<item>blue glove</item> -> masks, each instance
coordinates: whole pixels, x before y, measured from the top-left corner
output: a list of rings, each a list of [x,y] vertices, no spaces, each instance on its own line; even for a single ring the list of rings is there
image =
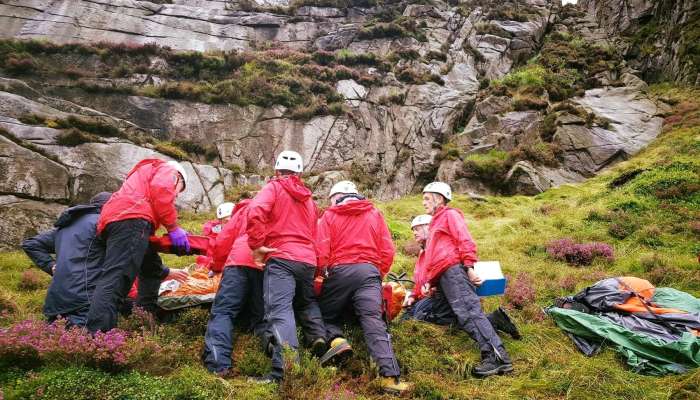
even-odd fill
[[[178,252],[184,251],[186,255],[190,253],[190,245],[189,241],[187,237],[187,232],[180,227],[178,227],[172,231],[168,232],[168,235],[172,242],[172,245],[176,248]]]

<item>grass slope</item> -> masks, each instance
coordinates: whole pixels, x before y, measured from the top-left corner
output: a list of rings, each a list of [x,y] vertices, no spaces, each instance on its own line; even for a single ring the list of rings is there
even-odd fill
[[[411,397],[426,399],[471,398],[506,399],[700,399],[700,370],[685,375],[660,378],[641,376],[627,370],[623,361],[610,348],[591,359],[578,353],[569,339],[540,312],[558,296],[570,294],[602,278],[619,275],[632,275],[646,278],[659,285],[672,286],[700,297],[700,191],[700,91],[658,86],[651,91],[674,104],[674,112],[666,117],[664,132],[656,142],[635,157],[580,185],[567,185],[533,197],[492,197],[476,202],[458,194],[453,205],[463,210],[478,247],[481,260],[500,260],[513,286],[527,287],[528,278],[535,292],[535,301],[510,311],[524,335],[523,341],[504,340],[515,362],[515,374],[480,381],[469,376],[471,368],[480,358],[472,341],[461,331],[419,323],[393,323],[391,327],[396,352],[406,378],[417,384]],[[166,326],[155,329],[152,335],[162,343],[176,343],[183,355],[165,359],[172,364],[170,369],[146,368],[114,374],[77,365],[46,364],[30,370],[0,363],[0,384],[7,399],[41,398],[48,399],[146,399],[263,398],[328,399],[383,398],[373,378],[376,370],[369,362],[359,331],[348,331],[358,355],[343,372],[321,367],[303,352],[301,367],[291,369],[288,380],[280,387],[247,385],[245,375],[262,373],[270,366],[254,338],[246,334],[238,336],[234,357],[240,376],[229,380],[215,379],[200,366],[198,356],[202,343],[202,327],[206,322],[206,311],[193,309]],[[6,310],[0,318],[1,325],[40,315],[44,289],[28,290],[19,288],[28,278],[21,276],[30,263],[24,255],[17,253],[0,254],[0,307]],[[596,261],[589,267],[574,267],[548,258],[545,247],[549,241],[566,237],[582,242],[601,241],[615,246],[615,262]],[[380,204],[400,250],[393,270],[411,272],[415,259],[402,251],[410,242],[409,219],[422,212],[418,195]],[[196,231],[207,216],[187,216],[185,227]],[[488,298],[483,305],[488,312],[509,298]],[[174,266],[187,265],[192,259],[167,257],[165,261]],[[124,321],[126,328],[134,321]]]

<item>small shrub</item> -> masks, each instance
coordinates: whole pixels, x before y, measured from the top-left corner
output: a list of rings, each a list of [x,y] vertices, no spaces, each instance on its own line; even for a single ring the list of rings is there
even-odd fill
[[[667,266],[666,260],[657,254],[652,254],[654,255],[645,256],[640,259],[640,265],[645,272],[650,272],[655,269],[659,268],[663,268]]]
[[[41,115],[33,114],[26,114],[19,117],[18,120],[24,124],[37,126],[46,125],[47,121],[46,117],[45,117]]]
[[[482,22],[483,23],[478,23],[475,27],[477,35],[487,35],[485,34],[496,36],[507,38],[512,38],[512,34],[509,32],[495,25],[490,23],[486,23]]]
[[[387,105],[394,104],[401,105],[405,104],[406,97],[408,92],[393,92],[388,95],[380,97],[379,102],[380,104]]]
[[[646,278],[653,284],[657,286],[674,286],[686,280],[686,274],[680,268],[673,266],[669,266],[662,263],[650,269],[646,274]]]
[[[614,262],[613,250],[611,246],[605,243],[600,242],[580,243],[576,243],[571,239],[565,238],[552,241],[547,245],[547,254],[552,258],[556,260],[564,261],[571,265],[579,266],[590,265],[595,259],[600,258],[607,262]]]
[[[447,55],[446,53],[433,50],[430,50],[426,56],[427,61],[428,60],[435,60],[443,62],[447,62]]]
[[[393,23],[380,23],[360,29],[357,34],[357,38],[360,40],[367,40],[383,38],[395,38],[408,37],[409,33],[404,28],[397,24]]]
[[[128,317],[119,319],[119,328],[131,332],[140,332],[144,333],[149,332],[155,332],[156,326],[155,316],[141,307],[135,305],[131,310],[131,313]]]
[[[205,147],[198,143],[194,142],[190,140],[172,140],[172,144],[180,148],[186,152],[190,154],[200,155],[204,155],[207,151]]]
[[[31,291],[41,289],[46,287],[46,278],[40,275],[44,273],[33,269],[28,269],[23,272],[21,276],[17,287],[21,290]]]
[[[38,68],[37,64],[31,56],[25,55],[21,55],[11,54],[8,58],[4,63],[4,68],[10,73],[16,75],[29,75],[35,72]]]
[[[193,337],[202,336],[205,334],[210,313],[208,308],[193,307],[183,310],[185,311],[180,312],[175,323],[181,332]]]
[[[572,292],[576,287],[577,282],[578,284],[578,280],[575,276],[571,275],[568,275],[563,278],[559,280],[559,287],[568,292]]]
[[[689,231],[695,235],[698,236],[700,236],[700,220],[694,220],[696,221],[691,221],[688,223]]]
[[[510,280],[504,296],[509,305],[517,309],[521,309],[530,304],[534,303],[536,291],[535,291],[533,279],[529,273],[525,272],[519,272],[516,276],[514,280]]]
[[[74,128],[83,132],[103,137],[123,137],[124,135],[120,130],[120,129],[114,126],[103,122],[87,120],[73,116],[69,116],[68,118],[53,121],[49,121],[48,126],[57,129],[69,129]]]
[[[0,320],[6,318],[19,311],[19,307],[10,295],[4,291],[0,291]]]
[[[439,154],[440,159],[457,160],[461,158],[461,149],[453,143],[449,142],[442,145],[440,156]]]
[[[180,161],[189,160],[189,155],[181,148],[175,144],[171,142],[159,142],[154,146],[154,150]]]
[[[608,215],[610,225],[607,232],[613,237],[617,239],[624,239],[633,233],[638,229],[638,224],[629,212],[622,211],[614,211]]]
[[[656,226],[647,226],[643,231],[639,233],[638,242],[643,245],[651,248],[656,249],[664,246],[664,242],[661,238],[662,232],[660,228]]]
[[[541,110],[547,109],[548,103],[545,99],[528,95],[516,95],[513,99],[512,103],[513,107],[516,111]]]
[[[559,157],[561,150],[555,143],[547,143],[540,140],[537,140],[533,142],[522,143],[510,154],[511,158],[518,160],[527,160],[539,164],[551,167],[555,167],[559,166]]]
[[[464,164],[463,174],[467,177],[479,179],[485,182],[495,184],[502,182],[511,165],[509,160],[508,153],[498,150],[491,150],[487,153],[483,154],[471,154],[465,157]]]
[[[343,49],[338,51],[335,55],[335,61],[339,64],[347,66],[355,66],[360,65],[375,66],[381,63],[381,61],[376,54],[372,53],[353,53],[347,49]]]
[[[65,321],[59,320],[49,325],[42,321],[26,320],[5,328],[0,328],[0,361],[4,363],[20,362],[25,363],[53,363],[61,365],[69,364],[78,365],[86,365],[112,371],[126,369],[141,363],[158,353],[168,354],[169,349],[164,349],[154,341],[139,335],[130,336],[126,332],[116,329],[105,333],[99,332],[94,335],[89,334],[86,330],[76,327],[66,329]]]
[[[56,137],[57,144],[64,146],[72,147],[87,143],[98,143],[102,141],[99,137],[82,131],[78,129],[73,128],[61,133]]]

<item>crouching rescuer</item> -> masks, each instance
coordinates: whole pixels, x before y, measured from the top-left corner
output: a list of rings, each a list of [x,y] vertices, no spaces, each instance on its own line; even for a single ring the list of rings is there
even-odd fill
[[[482,282],[472,267],[477,260],[476,246],[468,230],[461,210],[446,206],[453,199],[450,186],[442,182],[432,182],[423,189],[423,206],[427,214],[432,216],[429,228],[424,257],[425,281],[436,288],[436,296],[444,296],[456,318],[458,327],[465,331],[477,342],[481,355],[481,361],[473,370],[473,374],[479,377],[485,377],[497,374],[513,372],[513,365],[498,335],[482,310],[479,298],[474,288]]]
[[[248,221],[246,229],[249,245],[257,262],[265,262],[263,286],[265,317],[272,336],[272,373],[260,378],[256,382],[280,381],[284,376],[285,357],[291,352],[283,352],[284,347],[289,347],[294,354],[298,347],[295,314],[295,309],[305,335],[315,354],[322,354],[326,349],[325,328],[313,289],[313,281],[316,268],[317,256],[314,239],[316,234],[318,213],[316,205],[312,199],[310,190],[306,188],[300,178],[303,168],[301,156],[294,151],[283,151],[278,155],[275,166],[276,176],[265,185],[248,206]],[[296,361],[297,356],[293,355],[290,364]]]
[[[399,393],[409,390],[409,385],[399,380],[400,372],[386,324],[382,317],[382,278],[389,272],[395,253],[390,232],[382,215],[371,203],[358,193],[355,185],[349,181],[341,181],[333,186],[329,194],[331,207],[326,210],[319,222],[317,240],[319,272],[324,278],[319,302],[331,348],[321,359],[321,365],[331,362],[340,362],[352,353],[352,348],[343,335],[343,323],[350,317],[359,320],[370,355],[378,365],[383,391]]]
[[[97,233],[105,242],[105,254],[103,268],[97,280],[95,289],[87,317],[87,327],[90,332],[107,331],[116,326],[118,306],[124,300],[138,273],[141,282],[151,277],[165,278],[169,273],[169,269],[164,268],[156,251],[149,246],[149,238],[161,225],[166,228],[174,246],[184,253],[188,253],[190,248],[186,232],[176,224],[178,216],[174,203],[177,195],[186,188],[186,172],[178,162],[158,159],[144,159],[131,169],[119,190],[114,193],[102,209],[97,225]]]
[[[415,239],[421,247],[413,274],[414,288],[411,294],[405,298],[404,305],[406,309],[402,319],[406,320],[411,319],[442,325],[458,325],[457,319],[444,295],[430,286],[425,280],[425,247],[429,232],[429,226],[432,219],[430,215],[419,215],[412,220],[411,227]],[[519,331],[503,308],[499,307],[495,311],[486,315],[494,329],[508,334],[515,339],[521,339]]]
[[[247,207],[251,200],[244,200],[236,205],[233,215],[217,236],[213,252],[212,271],[219,272],[223,269],[223,276],[215,298],[205,336],[205,341],[202,359],[207,369],[222,377],[230,376],[233,344],[234,324],[241,325],[240,316],[247,310],[250,317],[250,325],[258,336],[262,337],[265,331],[262,289],[263,275],[262,266],[254,262],[248,243],[248,237],[246,233],[247,219]]]

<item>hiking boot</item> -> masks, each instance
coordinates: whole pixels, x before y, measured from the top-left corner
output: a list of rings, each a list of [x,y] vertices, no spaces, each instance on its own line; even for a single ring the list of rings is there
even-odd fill
[[[320,362],[321,366],[324,366],[329,363],[341,364],[347,360],[351,356],[353,352],[352,348],[346,339],[340,337],[334,339],[331,343],[330,349],[321,357]]]
[[[322,338],[317,338],[319,339],[314,340],[311,346],[311,352],[314,356],[318,357],[322,357],[328,348],[326,341]]]
[[[509,359],[503,360],[498,359],[495,355],[491,355],[483,360],[473,368],[472,373],[477,377],[482,378],[498,374],[504,374],[508,373],[513,372],[514,369],[512,363]]]
[[[515,325],[502,307],[498,307],[498,309],[492,313],[491,321],[493,324],[495,329],[510,335],[513,339],[520,340],[521,338],[519,331]]]
[[[391,376],[389,377],[382,377],[380,384],[382,391],[389,394],[400,395],[409,390],[412,389],[413,384],[406,382],[401,382],[399,378]]]
[[[282,380],[270,374],[266,375],[257,377],[249,377],[247,380],[248,383],[263,384],[276,384],[278,383]]]

